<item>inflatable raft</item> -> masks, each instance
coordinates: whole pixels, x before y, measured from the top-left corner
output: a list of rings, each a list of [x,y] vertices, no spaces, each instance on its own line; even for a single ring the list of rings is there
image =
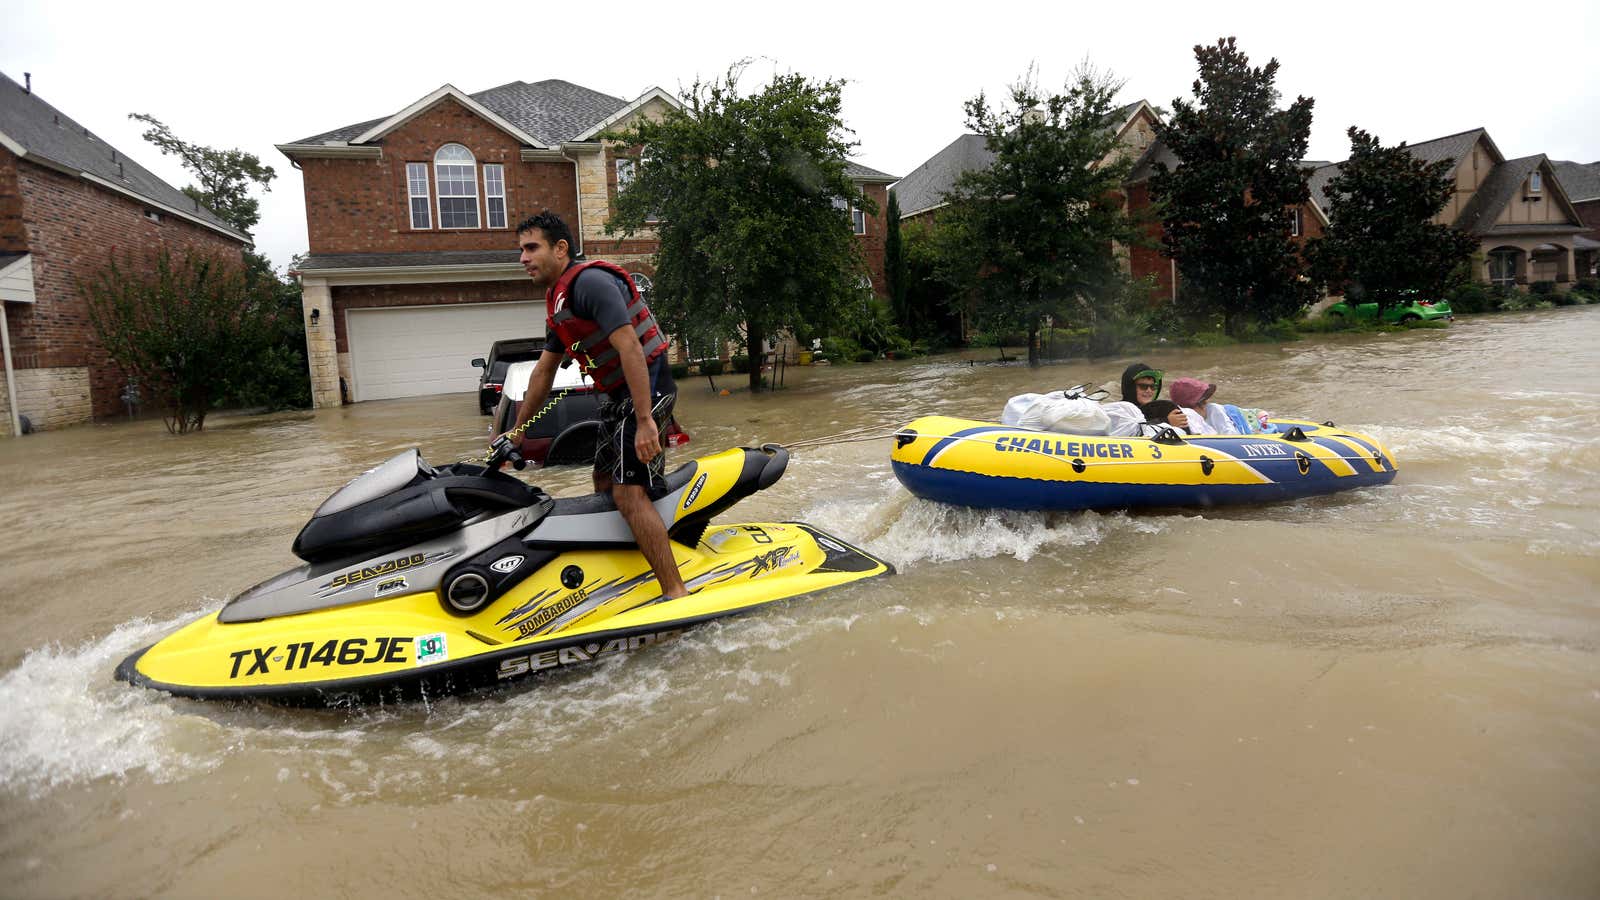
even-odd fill
[[[921,498],[968,507],[1037,510],[1117,509],[1263,503],[1329,493],[1392,482],[1398,469],[1392,456],[1376,439],[1325,422],[1273,419],[1280,433],[1142,438],[1070,435],[940,416],[918,418],[897,432],[891,456],[895,475],[910,492]]]

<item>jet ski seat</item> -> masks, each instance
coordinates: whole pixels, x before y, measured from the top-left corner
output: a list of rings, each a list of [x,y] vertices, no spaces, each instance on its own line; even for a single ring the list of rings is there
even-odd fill
[[[468,464],[456,464],[440,469],[429,467],[413,447],[345,485],[322,504],[296,537],[292,550],[300,558],[312,563],[351,557],[370,556],[442,533],[483,512],[524,508],[548,499],[547,495],[513,477]]]

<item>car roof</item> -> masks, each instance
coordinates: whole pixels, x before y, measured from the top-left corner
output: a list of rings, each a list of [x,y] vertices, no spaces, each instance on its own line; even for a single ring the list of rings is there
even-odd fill
[[[526,391],[527,385],[537,361],[521,361],[512,363],[506,373],[503,386],[503,395],[514,401],[520,401]],[[592,386],[592,380],[582,375],[581,367],[575,364],[558,368],[551,389],[556,390]]]
[[[496,341],[492,344],[490,355],[495,356],[503,355],[509,352],[534,351],[542,350],[545,344],[545,337],[530,338],[507,339]]]

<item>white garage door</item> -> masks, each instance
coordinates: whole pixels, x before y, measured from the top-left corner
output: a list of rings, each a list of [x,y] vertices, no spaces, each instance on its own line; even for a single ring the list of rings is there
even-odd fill
[[[523,302],[375,309],[350,309],[345,316],[353,377],[352,400],[362,401],[476,390],[481,370],[469,364],[473,358],[486,357],[493,342],[499,340],[543,336],[544,328],[542,303]]]

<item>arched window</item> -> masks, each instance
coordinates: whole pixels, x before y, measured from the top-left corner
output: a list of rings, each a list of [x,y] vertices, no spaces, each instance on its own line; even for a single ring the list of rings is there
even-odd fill
[[[650,293],[653,287],[651,280],[647,275],[638,272],[629,274],[631,278],[642,297],[648,301]]]
[[[436,153],[434,159],[438,195],[439,225],[445,229],[474,229],[479,227],[479,212],[475,158],[467,148],[459,144],[452,143],[442,146]]]

